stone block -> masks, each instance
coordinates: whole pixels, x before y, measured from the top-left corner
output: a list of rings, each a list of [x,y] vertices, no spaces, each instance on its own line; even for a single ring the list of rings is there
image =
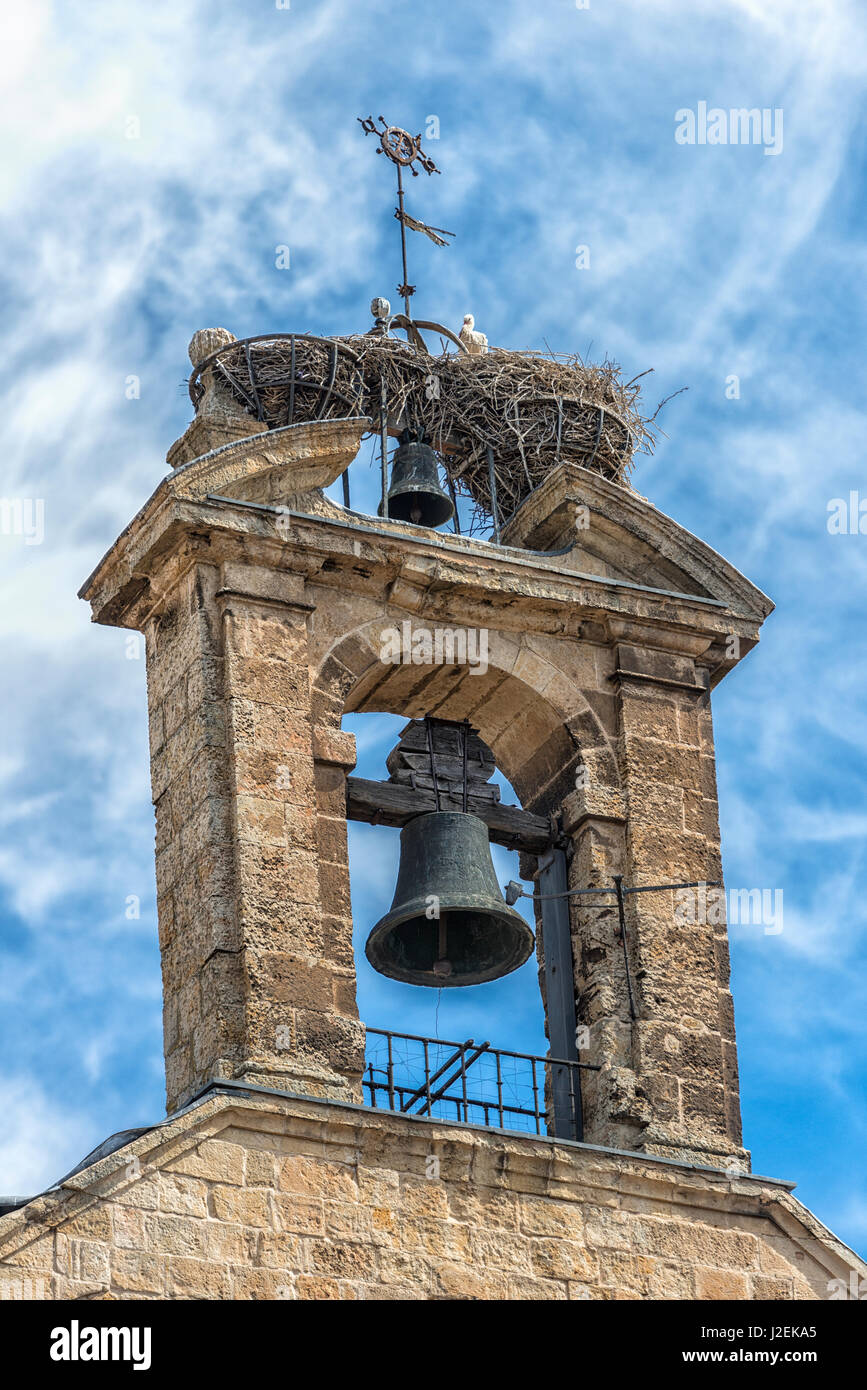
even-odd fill
[[[149,1294],[161,1296],[165,1295],[166,1275],[166,1262],[160,1257],[135,1250],[115,1248],[110,1253],[110,1273],[112,1289],[126,1296]]]
[[[706,1269],[700,1268],[695,1271],[695,1297],[700,1300],[725,1301],[744,1300],[749,1297],[748,1281],[745,1274],[730,1270]]]
[[[272,1223],[271,1192],[246,1189],[216,1184],[211,1188],[210,1197],[213,1214],[218,1221],[262,1229],[271,1229]]]
[[[226,1300],[232,1297],[232,1286],[229,1272],[223,1265],[201,1259],[173,1256],[167,1260],[167,1277],[166,1290],[168,1298],[191,1300]]]

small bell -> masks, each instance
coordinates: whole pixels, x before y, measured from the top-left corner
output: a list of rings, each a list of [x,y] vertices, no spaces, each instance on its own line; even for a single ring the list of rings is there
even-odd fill
[[[437,455],[427,442],[412,439],[410,431],[404,431],[400,437],[400,444],[393,457],[391,483],[388,493],[388,517],[432,528],[440,527],[454,516],[454,507],[449,497],[440,485]],[[383,516],[383,508],[380,502],[377,515]]]
[[[523,917],[503,901],[494,872],[487,826],[474,814],[435,811],[415,817],[402,828],[400,862],[394,899],[390,911],[373,927],[365,947],[368,960],[381,974],[412,984],[441,988],[478,984],[499,978],[522,966],[533,950],[534,936]]]

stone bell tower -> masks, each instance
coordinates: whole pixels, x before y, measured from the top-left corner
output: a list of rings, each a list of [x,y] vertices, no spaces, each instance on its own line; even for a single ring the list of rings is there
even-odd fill
[[[344,511],[321,492],[348,467],[369,424],[367,417],[329,419],[236,437],[251,419],[206,368],[197,419],[169,455],[175,469],[85,586],[96,619],[146,633],[169,1111],[185,1104],[209,1082],[228,1079],[359,1101],[365,1035],[356,1010],[346,838],[347,778],[355,763],[354,740],[339,727],[347,709],[471,721],[518,792],[525,812],[555,826],[572,887],[706,882],[721,880],[710,689],[754,643],[771,603],[720,557],[626,487],[567,460],[550,471],[504,526],[500,546],[391,520],[385,524]],[[575,896],[570,915],[577,1021],[590,1029],[585,1055],[603,1069],[584,1078],[585,1137],[594,1143],[723,1164],[743,1155],[725,923],[675,921],[671,893],[627,897],[625,950],[615,910],[584,910]],[[488,669],[382,663],[382,631],[407,621],[433,628],[485,629]],[[233,342],[216,330],[193,339],[192,356]]]
[[[600,465],[600,440],[624,448],[603,408],[585,448],[557,430],[557,451],[499,526],[499,543],[389,518],[364,515],[324,495],[350,466],[365,434],[398,437],[408,424],[394,376],[422,344],[394,352],[381,318],[375,332],[390,357],[374,393],[365,376],[364,341],[290,336],[237,343],[224,329],[195,335],[191,347],[196,418],[169,453],[170,471],[82,588],[96,621],[146,634],[168,1120],[87,1164],[60,1191],[0,1220],[0,1273],[27,1259],[52,1297],[335,1298],[819,1298],[860,1263],[790,1195],[790,1184],[751,1176],[742,1139],[725,921],[676,914],[673,891],[632,891],[722,880],[710,691],[755,642],[772,603],[717,554]],[[371,1107],[363,1090],[366,1026],[357,1013],[346,818],[402,824],[423,808],[426,791],[354,778],[355,742],[340,722],[355,710],[468,723],[519,794],[520,808],[478,807],[493,839],[519,847],[526,890],[540,894],[536,945],[553,1055],[581,1040],[584,1142],[564,1137],[554,1122],[536,1136]],[[485,633],[483,666],[385,661],[383,632],[413,628]],[[590,905],[575,889],[608,891],[606,903]],[[622,926],[611,884],[625,885]],[[475,358],[435,369],[471,373]]]

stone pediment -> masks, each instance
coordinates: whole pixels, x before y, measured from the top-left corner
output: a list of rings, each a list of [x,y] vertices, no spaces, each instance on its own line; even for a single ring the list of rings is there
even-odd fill
[[[108,1300],[171,1299],[220,1300],[467,1298],[498,1300],[660,1298],[805,1300],[856,1297],[867,1267],[793,1197],[787,1183],[579,1143],[484,1129],[355,1105],[218,1083],[182,1112],[145,1131],[117,1136],[50,1190],[0,1219],[0,1300]],[[438,1160],[438,1179],[427,1177],[431,1155]]]
[[[502,543],[532,550],[554,552],[572,547],[562,558],[562,568],[671,592],[716,600],[736,614],[762,622],[774,608],[773,602],[721,556],[631,488],[619,485],[573,463],[563,463],[526,499],[502,529]]]

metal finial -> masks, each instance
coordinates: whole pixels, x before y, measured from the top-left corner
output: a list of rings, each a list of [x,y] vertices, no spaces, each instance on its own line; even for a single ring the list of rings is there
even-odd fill
[[[404,301],[406,319],[411,319],[410,301],[416,287],[408,282],[406,229],[421,231],[437,244],[448,245],[443,236],[450,236],[454,233],[443,233],[443,229],[431,228],[408,215],[404,206],[403,169],[407,168],[415,178],[420,171],[415,167],[416,162],[427,175],[441,172],[421,147],[421,134],[414,136],[402,128],[389,125],[381,114],[378,118],[379,126],[372,116],[366,118],[357,118],[365,134],[375,134],[379,140],[378,153],[383,153],[397,167],[397,183],[398,205],[395,215],[400,224],[403,273],[403,282],[397,289]]]

